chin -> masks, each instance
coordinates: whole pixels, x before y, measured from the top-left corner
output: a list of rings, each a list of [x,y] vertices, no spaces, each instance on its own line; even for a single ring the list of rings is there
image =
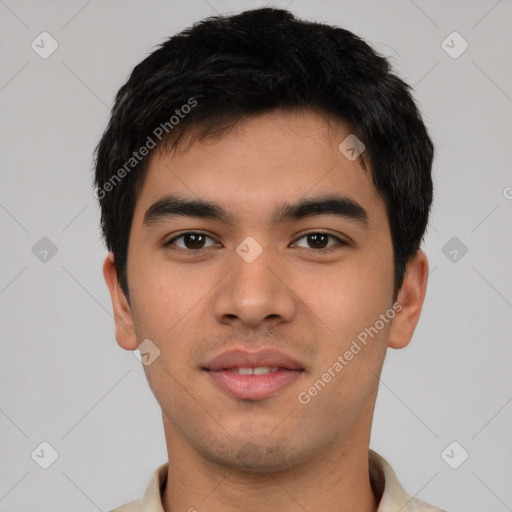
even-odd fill
[[[304,456],[303,450],[298,450],[290,443],[262,438],[260,441],[240,440],[236,442],[232,439],[225,443],[209,443],[201,447],[200,452],[204,458],[219,466],[234,469],[241,473],[262,474],[273,474],[288,470],[300,464]]]

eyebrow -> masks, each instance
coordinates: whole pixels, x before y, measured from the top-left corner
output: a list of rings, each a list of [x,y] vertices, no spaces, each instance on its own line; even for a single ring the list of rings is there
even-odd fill
[[[295,203],[286,203],[275,206],[271,220],[271,224],[275,225],[288,220],[298,220],[323,215],[333,215],[344,219],[356,221],[365,226],[368,226],[368,215],[365,209],[358,203],[352,199],[341,195],[325,195],[311,198],[304,198]],[[231,226],[234,224],[234,216],[225,208],[219,204],[206,200],[186,199],[171,195],[166,195],[158,200],[149,207],[144,215],[143,224],[147,226],[153,225],[171,218],[186,217],[205,219],[218,220]]]

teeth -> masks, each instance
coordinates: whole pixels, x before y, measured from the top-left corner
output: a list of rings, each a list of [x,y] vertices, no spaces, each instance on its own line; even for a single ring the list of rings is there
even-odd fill
[[[270,373],[270,368],[268,367],[256,367],[258,368],[254,368],[253,373],[255,375],[261,375],[265,374]]]
[[[245,368],[239,367],[232,370],[236,373],[244,375],[262,375],[270,373],[274,373],[278,371],[280,369],[277,367],[263,367],[249,368]]]

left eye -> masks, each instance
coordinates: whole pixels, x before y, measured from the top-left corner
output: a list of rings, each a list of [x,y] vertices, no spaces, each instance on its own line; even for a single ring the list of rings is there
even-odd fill
[[[306,243],[313,245],[313,247],[305,247],[311,249],[323,249],[327,247],[331,247],[337,243],[345,244],[342,240],[335,236],[327,233],[316,232],[314,233],[309,233],[299,238],[298,241],[306,239]],[[329,238],[336,242],[328,245]],[[294,245],[298,245],[296,241]]]

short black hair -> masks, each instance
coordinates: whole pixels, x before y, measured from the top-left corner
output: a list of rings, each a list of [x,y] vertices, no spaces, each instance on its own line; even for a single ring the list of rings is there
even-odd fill
[[[408,85],[392,72],[390,64],[359,37],[342,28],[298,19],[287,10],[265,8],[241,12],[235,15],[210,17],[168,39],[134,68],[128,80],[118,92],[108,125],[96,149],[95,191],[100,203],[102,232],[108,248],[114,255],[117,273],[122,288],[129,299],[126,269],[129,237],[136,200],[147,170],[148,152],[156,149],[167,150],[178,146],[184,135],[197,137],[214,136],[243,119],[277,109],[310,109],[348,123],[366,148],[362,156],[370,166],[375,187],[385,200],[393,244],[395,297],[401,286],[407,264],[419,249],[427,226],[432,200],[432,184],[431,171],[434,148]]]

